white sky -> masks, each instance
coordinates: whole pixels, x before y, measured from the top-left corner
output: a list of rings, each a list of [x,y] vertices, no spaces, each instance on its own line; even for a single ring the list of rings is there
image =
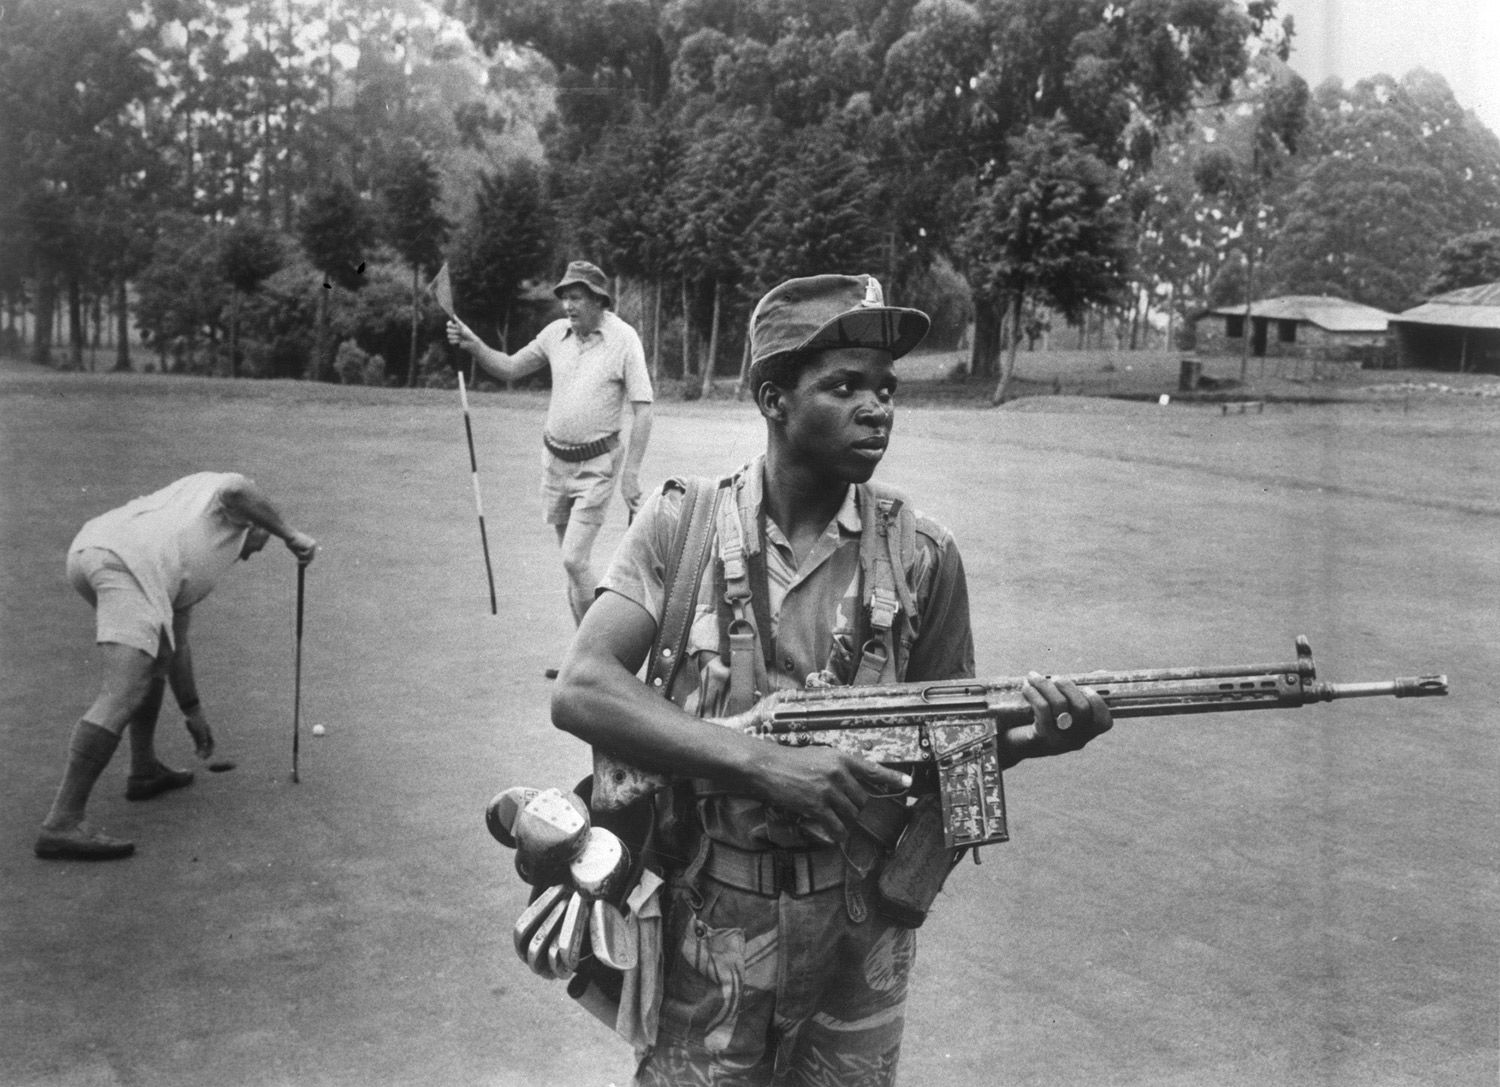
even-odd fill
[[[1490,130],[1500,134],[1500,0],[1278,0],[1278,15],[1293,15],[1296,33],[1290,65],[1314,87],[1332,74],[1348,85],[1379,72],[1398,77],[1419,66],[1443,75],[1461,106],[1473,110]]]

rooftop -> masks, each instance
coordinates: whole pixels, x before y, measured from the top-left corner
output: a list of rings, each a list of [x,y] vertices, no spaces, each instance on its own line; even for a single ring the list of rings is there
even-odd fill
[[[1343,332],[1384,332],[1396,315],[1346,299],[1324,295],[1290,295],[1254,301],[1250,307],[1250,316],[1278,320],[1306,321],[1328,331]],[[1244,315],[1245,307],[1241,305],[1216,308],[1209,312],[1214,315],[1227,316]]]

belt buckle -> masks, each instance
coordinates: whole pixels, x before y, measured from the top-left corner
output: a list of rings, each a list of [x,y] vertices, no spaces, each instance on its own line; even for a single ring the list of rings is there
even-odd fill
[[[770,854],[771,864],[770,873],[772,886],[771,892],[774,896],[787,889],[795,896],[797,892],[795,857],[791,853],[781,850],[772,850]]]

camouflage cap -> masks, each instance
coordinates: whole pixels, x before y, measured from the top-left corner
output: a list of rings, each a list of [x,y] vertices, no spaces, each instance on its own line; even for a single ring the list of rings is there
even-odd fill
[[[864,347],[888,350],[897,359],[917,346],[929,331],[930,318],[919,310],[886,306],[879,282],[869,275],[826,275],[788,280],[769,291],[755,307],[750,324],[752,366],[786,353],[833,347]]]
[[[562,291],[567,287],[575,284],[582,285],[593,293],[602,297],[608,305],[613,301],[606,276],[598,266],[586,261],[574,261],[569,263],[563,277],[554,287],[554,294],[560,296]]]

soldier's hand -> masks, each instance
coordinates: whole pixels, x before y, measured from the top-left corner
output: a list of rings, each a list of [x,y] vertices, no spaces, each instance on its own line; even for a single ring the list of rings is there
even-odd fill
[[[208,759],[214,751],[215,743],[212,731],[201,708],[198,707],[186,715],[185,726],[193,739],[197,756],[201,759]]]
[[[1021,692],[1033,711],[1035,736],[1050,753],[1079,750],[1094,738],[1112,728],[1112,716],[1108,706],[1093,689],[1062,678],[1049,678],[1031,671]]]
[[[856,827],[859,814],[871,797],[902,794],[911,787],[910,776],[829,747],[813,746],[798,748],[769,745],[757,768],[758,794],[768,803],[798,817],[807,836],[829,844],[845,841]]]

